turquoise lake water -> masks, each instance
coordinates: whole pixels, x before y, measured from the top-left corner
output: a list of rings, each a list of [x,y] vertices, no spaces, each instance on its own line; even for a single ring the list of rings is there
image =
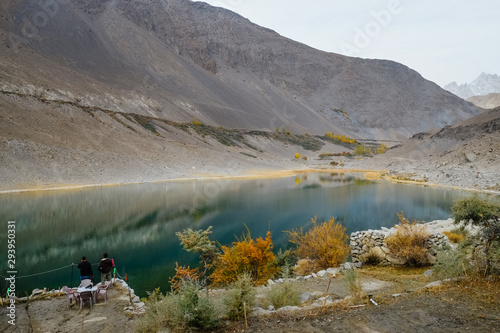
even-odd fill
[[[122,276],[128,275],[131,285],[141,297],[158,286],[164,291],[169,290],[168,279],[174,275],[175,264],[197,266],[200,258],[183,250],[175,234],[185,228],[202,229],[213,226],[212,239],[227,246],[249,229],[253,238],[264,236],[269,229],[272,233],[275,252],[290,245],[285,230],[311,226],[311,217],[318,216],[318,222],[334,217],[346,227],[349,234],[353,231],[392,226],[397,223],[396,213],[403,211],[407,218],[425,221],[450,218],[453,201],[472,195],[468,192],[411,185],[394,184],[382,180],[368,181],[359,174],[308,173],[293,177],[269,179],[187,181],[88,188],[64,191],[49,191],[0,195],[0,257],[0,275],[7,276],[7,221],[16,221],[16,246],[17,294],[20,298],[36,287],[58,288],[64,285],[74,286],[79,283],[79,271],[70,264],[77,264],[83,255],[96,265],[105,251],[115,260],[118,274]],[[3,296],[6,288],[5,282],[0,282]],[[37,274],[55,269],[59,269],[45,274]],[[94,273],[99,276],[95,265]]]

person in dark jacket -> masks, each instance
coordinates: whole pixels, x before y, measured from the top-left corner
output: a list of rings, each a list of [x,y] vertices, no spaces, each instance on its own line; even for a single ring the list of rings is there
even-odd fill
[[[78,265],[78,267],[80,270],[80,280],[89,279],[93,280],[94,277],[92,269],[91,264],[87,261],[85,256],[83,256],[81,261]]]
[[[100,273],[101,279],[101,284],[104,284],[105,281],[111,281],[111,270],[113,266],[113,264],[112,260],[108,258],[108,254],[104,253],[102,258],[98,266],[98,269]]]

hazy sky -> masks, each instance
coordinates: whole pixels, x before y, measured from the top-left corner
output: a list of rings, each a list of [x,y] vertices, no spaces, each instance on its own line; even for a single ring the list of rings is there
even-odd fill
[[[258,24],[274,30],[284,36],[322,50],[356,57],[369,58],[388,59],[403,63],[439,85],[444,85],[452,81],[463,83],[472,81],[483,72],[500,75],[500,0],[463,0],[447,1],[425,0],[281,0],[204,0],[209,4],[230,9]]]

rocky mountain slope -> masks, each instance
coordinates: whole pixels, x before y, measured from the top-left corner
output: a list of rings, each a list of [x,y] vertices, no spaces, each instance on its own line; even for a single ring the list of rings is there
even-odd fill
[[[83,100],[93,99],[92,103],[126,111],[152,115],[176,121],[189,121],[196,115],[202,122],[233,128],[272,129],[278,126],[301,132],[323,133],[327,130],[370,138],[403,138],[420,131],[443,127],[478,113],[474,106],[456,98],[405,66],[390,61],[357,59],[319,51],[285,38],[270,30],[256,25],[234,13],[202,3],[185,0],[123,1],[82,1],[55,2],[48,9],[35,2],[24,0],[4,1],[2,13],[2,27],[7,40],[3,49],[2,81],[22,86],[28,82],[43,89],[59,89],[64,94]]]
[[[297,168],[297,162],[290,157],[297,153],[308,154],[301,140],[282,140],[272,135],[276,128],[289,130],[292,135],[323,135],[326,131],[358,138],[400,140],[419,132],[443,127],[478,114],[479,108],[442,89],[406,66],[390,61],[352,58],[316,50],[283,37],[230,11],[187,0],[117,1],[77,0],[36,2],[24,0],[5,0],[0,5],[1,60],[0,65],[0,182],[3,188],[73,184],[145,181],[188,176],[201,173],[238,173],[243,170],[267,168]],[[194,117],[217,134],[208,134],[190,123]],[[244,138],[232,144],[226,140],[228,136]],[[322,141],[334,151],[345,149]]]
[[[435,184],[468,188],[470,189],[500,191],[500,125],[500,106],[482,114],[451,126],[447,126],[440,130],[418,133],[398,146],[391,149],[386,154],[377,156],[372,159],[366,159],[350,162],[349,167],[359,167],[385,169],[396,178],[409,179]]]
[[[470,83],[466,83],[459,85],[455,82],[450,83],[443,88],[462,98],[467,99],[473,96],[486,95],[492,93],[500,93],[500,76],[494,74],[490,74],[482,73],[479,77]]]
[[[479,107],[486,109],[492,109],[500,106],[500,93],[492,93],[485,95],[473,96],[467,99],[467,101],[468,101]]]

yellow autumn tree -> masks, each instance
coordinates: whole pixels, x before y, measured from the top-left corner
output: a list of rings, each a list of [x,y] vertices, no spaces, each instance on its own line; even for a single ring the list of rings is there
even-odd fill
[[[355,139],[348,137],[347,137],[344,135],[337,135],[331,132],[328,132],[324,135],[327,137],[333,140],[335,140],[343,143],[352,144],[356,143]]]
[[[324,222],[318,225],[316,217],[311,219],[313,225],[311,229],[304,233],[302,227],[298,230],[286,231],[289,235],[289,241],[297,246],[296,253],[299,259],[306,259],[314,261],[317,268],[322,269],[326,269],[332,267],[337,267],[344,262],[348,255],[350,249],[347,243],[349,238],[345,233],[346,229],[340,223],[336,223],[333,217],[328,222]]]
[[[231,283],[237,280],[237,278],[247,272],[251,277],[255,285],[260,285],[264,284],[278,272],[280,268],[275,265],[276,257],[272,251],[273,245],[270,231],[268,231],[265,239],[260,237],[255,240],[251,238],[250,232],[242,236],[242,239],[233,242],[231,247],[225,246],[221,246],[222,253],[218,255],[215,261],[215,269],[210,278],[213,285],[223,285]]]

